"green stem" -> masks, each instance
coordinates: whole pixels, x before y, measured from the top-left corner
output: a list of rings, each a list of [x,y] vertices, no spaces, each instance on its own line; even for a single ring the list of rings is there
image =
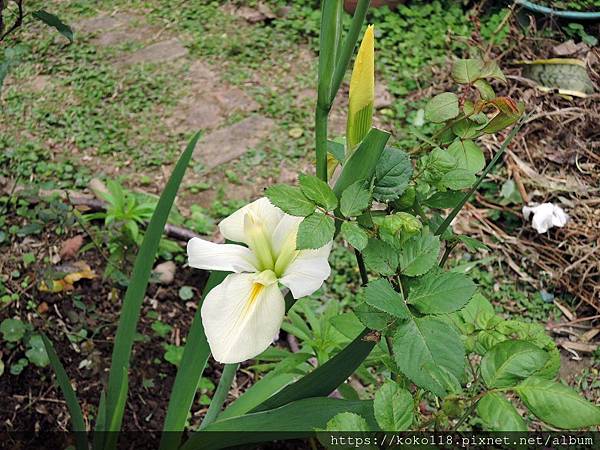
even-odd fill
[[[368,276],[365,264],[362,255],[359,251],[355,249],[355,254],[361,277],[363,287],[364,286],[368,283]]]
[[[452,221],[458,214],[474,193],[491,170],[496,164],[504,153],[506,149],[530,115],[525,116],[514,126],[509,134],[494,157],[487,166],[471,188],[465,195],[459,204],[454,208],[435,232],[435,235],[442,235],[446,230]]]
[[[323,181],[327,182],[327,145],[328,123],[328,109],[323,109],[317,105],[315,120],[316,148],[316,175]]]
[[[336,62],[336,58],[341,32],[342,0],[323,0],[321,14],[321,22],[319,47],[317,104],[315,116],[316,152],[316,174],[323,181],[327,182],[327,127],[328,115],[331,108],[330,98],[333,74]]]
[[[347,69],[357,43],[359,34],[365,19],[366,14],[370,4],[370,0],[359,0],[355,10],[350,29],[344,40],[341,50],[337,58],[335,69],[333,77],[329,102],[332,105],[338,91]]]
[[[208,410],[201,424],[199,429],[202,430],[216,420],[226,399],[238,368],[240,364],[237,363],[233,364],[225,364],[218,386],[212,399]]]
[[[454,243],[450,243],[452,244],[447,245],[443,255],[440,261],[439,266],[441,268],[443,268],[449,257],[452,251],[456,246],[458,244]]]

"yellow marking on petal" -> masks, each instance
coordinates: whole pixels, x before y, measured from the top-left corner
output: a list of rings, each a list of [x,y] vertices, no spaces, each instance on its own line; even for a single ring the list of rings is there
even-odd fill
[[[248,313],[259,297],[263,291],[265,287],[277,282],[277,278],[272,270],[265,270],[259,274],[255,279],[250,290],[249,296],[245,303],[241,314],[241,318],[245,318]]]

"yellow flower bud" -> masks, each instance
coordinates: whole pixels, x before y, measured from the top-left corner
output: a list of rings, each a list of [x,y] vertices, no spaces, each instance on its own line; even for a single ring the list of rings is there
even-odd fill
[[[373,25],[369,25],[366,31],[360,46],[354,65],[351,77],[349,96],[349,107],[347,125],[347,154],[351,153],[371,129],[374,104],[374,30]]]

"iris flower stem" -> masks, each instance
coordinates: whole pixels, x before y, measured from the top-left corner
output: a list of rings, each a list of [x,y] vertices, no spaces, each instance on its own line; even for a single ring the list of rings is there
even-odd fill
[[[234,379],[239,366],[238,362],[233,364],[225,364],[220,380],[207,412],[201,424],[199,429],[202,430],[215,421],[221,411],[221,410]]]
[[[327,183],[327,146],[328,124],[328,119],[329,109],[317,105],[315,117],[316,153],[316,173],[319,178]]]

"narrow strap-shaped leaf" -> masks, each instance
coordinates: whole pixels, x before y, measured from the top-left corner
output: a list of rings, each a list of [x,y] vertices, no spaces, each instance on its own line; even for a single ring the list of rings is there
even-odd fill
[[[330,104],[332,104],[339,89],[349,64],[351,58],[357,43],[359,34],[365,19],[366,14],[371,0],[359,0],[356,7],[350,28],[344,40],[342,47],[337,53],[337,59],[331,87],[331,91]]]
[[[179,187],[200,135],[198,132],[191,140],[175,167],[171,176],[159,200],[150,222],[134,264],[132,277],[124,297],[122,310],[116,335],[112,356],[112,362],[109,377],[107,397],[107,421],[118,430],[121,424],[122,412],[118,409],[124,407],[125,403],[119,401],[125,380],[124,376],[127,372],[141,307],[145,294],[155,257],[161,237]]]
[[[104,441],[104,449],[112,449],[116,447],[126,403],[128,391],[128,375],[127,368],[123,368],[123,380],[119,391],[115,411],[117,412],[111,417],[105,432]]]
[[[371,401],[361,400],[344,400],[320,397],[304,399],[270,410],[217,421],[207,427],[204,431],[193,433],[188,441],[182,446],[181,450],[213,450],[245,444],[277,439],[296,438],[311,436],[315,436],[315,429],[325,429],[328,421],[338,413],[347,412],[358,414],[365,418],[370,427],[377,430],[377,426],[373,413],[373,405]],[[235,433],[242,429],[244,433]]]
[[[75,393],[71,385],[67,374],[50,340],[42,332],[41,336],[50,362],[55,372],[57,381],[65,399],[71,418],[73,429],[76,435],[76,446],[77,450],[87,450],[88,446],[85,423],[82,412]]]
[[[200,313],[202,304],[199,304],[187,337],[182,358],[171,393],[161,439],[160,448],[162,450],[177,448],[180,442],[181,434],[185,427],[186,420],[192,404],[203,372],[210,354],[210,349],[205,335]],[[203,298],[216,286],[221,283],[229,273],[213,271],[210,275],[203,292]]]
[[[315,137],[316,159],[316,174],[322,181],[327,181],[327,149],[328,115],[331,108],[330,97],[337,52],[340,45],[342,9],[342,0],[326,0],[322,2],[319,53],[318,76],[317,103],[315,114]]]
[[[370,330],[364,329],[351,343],[330,360],[296,382],[288,386],[252,410],[254,412],[262,411],[277,408],[288,403],[302,399],[312,397],[327,396],[348,378],[360,365],[369,354],[375,345],[374,341],[367,341],[363,339]]]
[[[102,450],[104,444],[104,440],[106,428],[106,395],[104,390],[102,390],[100,395],[100,399],[93,437],[93,450]]]

